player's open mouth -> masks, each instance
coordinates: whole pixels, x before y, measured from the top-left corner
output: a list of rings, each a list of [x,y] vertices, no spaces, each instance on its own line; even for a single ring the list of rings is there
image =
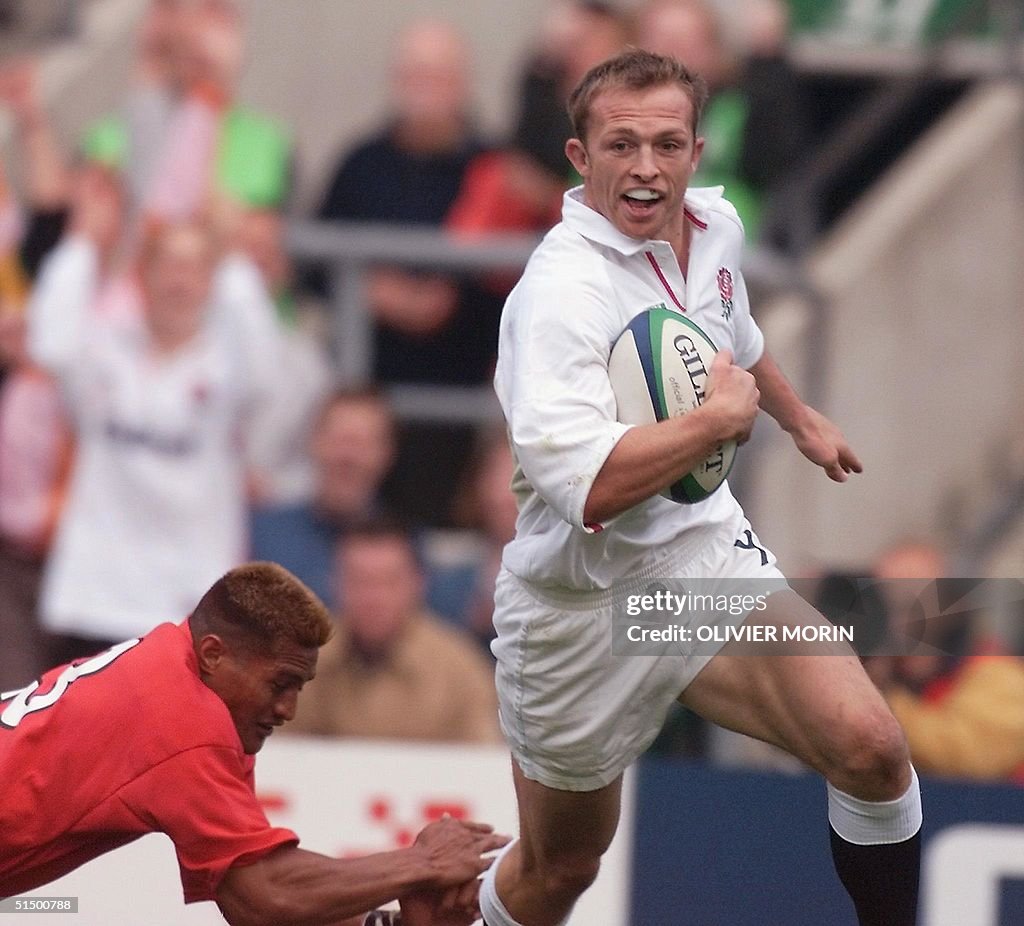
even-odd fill
[[[621,196],[630,212],[636,215],[644,215],[653,210],[663,197],[659,192],[648,188],[634,188],[627,191]]]
[[[273,725],[265,724],[258,724],[258,728],[261,734],[264,738],[268,737],[272,734],[274,729]]]

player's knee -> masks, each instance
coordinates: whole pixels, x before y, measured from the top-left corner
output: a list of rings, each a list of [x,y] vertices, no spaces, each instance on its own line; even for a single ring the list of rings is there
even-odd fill
[[[545,893],[551,896],[574,898],[578,897],[596,880],[600,866],[600,858],[582,855],[568,855],[551,859],[538,872],[545,885]]]
[[[854,796],[867,800],[885,801],[899,798],[906,790],[910,777],[909,752],[904,734],[888,710],[882,710],[866,712],[849,725],[844,738],[843,754],[829,778],[834,786]]]

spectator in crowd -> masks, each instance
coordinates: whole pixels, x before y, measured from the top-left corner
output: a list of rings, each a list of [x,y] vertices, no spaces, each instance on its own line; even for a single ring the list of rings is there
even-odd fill
[[[213,579],[241,560],[245,554],[246,464],[243,444],[248,424],[276,383],[278,336],[269,299],[254,267],[238,254],[221,259],[210,227],[196,222],[154,225],[140,250],[137,277],[117,278],[109,274],[123,222],[120,188],[104,168],[85,169],[75,200],[67,236],[46,262],[29,305],[29,350],[34,361],[57,377],[74,425],[77,447],[67,500],[58,525],[43,587],[42,614],[45,627],[59,637],[53,661],[67,661],[112,641],[144,633],[161,621],[183,615]]]
[[[409,534],[399,526],[379,520],[352,527],[339,542],[337,562],[344,580],[337,596],[341,604],[338,632],[322,653],[318,675],[306,688],[291,730],[325,735],[463,742],[500,742],[496,702],[490,665],[471,642],[424,607],[423,575]]]
[[[290,187],[291,139],[278,122],[235,101],[244,55],[244,21],[237,0],[151,0],[140,25],[135,80],[123,110],[96,123],[85,135],[82,147],[87,158],[123,170],[132,212],[166,211],[167,205],[153,201],[176,191],[187,209],[190,196],[181,188],[212,181],[216,193],[233,203],[259,208],[281,207]],[[187,175],[178,165],[176,148],[203,143],[210,148],[208,160],[200,159],[204,173]],[[212,120],[194,110],[198,107],[213,112]],[[161,177],[175,179],[160,192]]]
[[[470,117],[469,53],[463,38],[451,25],[435,21],[417,21],[399,36],[392,58],[390,116],[385,126],[342,158],[318,209],[320,220],[363,221],[441,227],[461,187],[467,167],[483,147]],[[367,288],[368,306],[373,318],[373,378],[380,383],[478,385],[489,381],[495,356],[500,299],[469,280],[459,280],[432,270],[380,265],[370,273]],[[392,503],[414,520],[443,521],[471,448],[473,433],[469,426],[406,424],[402,427],[394,477],[387,489]]]
[[[514,537],[517,512],[516,497],[512,489],[514,463],[504,428],[492,428],[482,434],[454,520],[468,528],[460,532],[470,543],[454,544],[444,535],[428,539],[424,546],[428,577],[428,601],[432,608],[466,630],[490,657],[490,643],[494,636],[493,623],[494,585],[500,566],[503,547]],[[457,558],[446,556],[444,552],[456,546],[467,552]]]
[[[0,165],[0,371],[3,377],[0,381],[0,639],[0,691],[31,680],[43,668],[42,647],[35,616],[40,578],[59,460],[62,416],[51,381],[28,364],[24,352],[24,327],[23,310],[27,281],[18,255],[22,223],[19,208]]]
[[[570,181],[578,182],[564,153],[565,144],[572,132],[566,105],[569,91],[592,66],[624,49],[630,38],[629,21],[611,5],[595,0],[573,0],[554,4],[545,17],[536,54],[530,59],[522,79],[516,122],[508,144],[502,149],[481,154],[470,165],[460,194],[448,217],[447,226],[463,235],[505,231],[545,231],[559,220],[563,194]],[[506,295],[514,281],[503,281]]]
[[[945,553],[929,542],[911,541],[897,544],[879,555],[875,568],[890,609],[895,656],[877,658],[874,671],[891,709],[905,731],[916,768],[937,774],[991,780],[1012,780],[1024,785],[1024,659],[1004,653],[987,633],[984,583],[948,578]]]
[[[35,62],[23,59],[0,68],[0,103],[12,117],[15,144],[23,166],[21,203],[0,168],[0,373],[0,559],[0,690],[10,689],[38,675],[46,665],[45,642],[38,626],[38,601],[44,561],[63,496],[71,449],[70,433],[55,382],[28,359],[25,342],[26,331],[24,309],[30,283],[45,252],[55,244],[52,216],[55,209],[63,217],[69,174],[37,91]]]
[[[235,0],[155,0],[145,20],[140,43],[141,90],[124,161],[107,157],[122,166],[132,187],[134,204],[141,212],[137,226],[128,230],[145,235],[154,223],[186,221],[200,217],[211,221],[222,238],[253,261],[278,310],[278,377],[289,388],[268,392],[260,415],[250,422],[247,438],[250,487],[254,495],[267,502],[290,502],[309,495],[311,478],[304,451],[317,405],[326,393],[330,376],[326,353],[316,339],[299,333],[291,282],[291,268],[283,247],[280,205],[286,186],[287,141],[268,120],[233,105],[243,57],[242,18]]]
[[[699,130],[706,140],[699,168],[691,183],[697,186],[724,185],[745,226],[747,242],[757,243],[765,199],[784,179],[805,154],[809,132],[809,121],[796,75],[787,62],[784,54],[788,20],[785,4],[778,0],[746,0],[732,32],[710,0],[646,0],[637,14],[637,43],[644,49],[677,58],[705,78],[711,94]],[[738,30],[741,19],[746,32],[740,49]]]
[[[71,452],[70,434],[57,387],[49,376],[28,361],[25,348],[25,328],[20,296],[13,302],[0,295],[0,351],[7,373],[0,385],[0,640],[0,691],[22,684],[37,676],[46,666],[45,644],[38,623],[38,600],[45,558],[61,504]]]
[[[259,272],[275,306],[281,337],[279,378],[288,387],[274,392],[258,421],[253,423],[251,438],[252,489],[256,501],[262,505],[295,505],[309,498],[313,490],[313,473],[308,449],[318,412],[327,396],[333,375],[319,323],[322,319],[322,307],[299,302],[295,290],[292,265],[283,242],[284,222],[280,211],[272,209],[247,209],[235,226],[234,239],[239,250],[248,256]]]
[[[0,69],[0,103],[11,116],[14,133],[13,140],[23,166],[22,191],[26,212],[19,244],[20,273],[24,274],[22,284],[35,278],[42,260],[57,243],[64,229],[72,175],[39,92],[38,62],[29,58],[15,60]],[[10,284],[11,276],[5,273],[5,280]]]
[[[352,524],[383,512],[379,488],[393,463],[395,448],[395,422],[391,407],[383,394],[372,388],[338,390],[325,400],[317,418],[308,447],[313,469],[313,492],[309,499],[289,504],[257,505],[251,516],[251,555],[257,559],[278,562],[294,573],[330,605],[337,606],[334,593],[343,583],[340,575],[333,576],[336,543]]]
[[[135,80],[124,112],[101,120],[88,130],[81,145],[85,161],[118,170],[126,190],[127,244],[137,246],[145,229],[155,221],[181,221],[202,214],[225,224],[225,233],[240,225],[247,209],[274,209],[283,203],[290,180],[291,141],[274,121],[234,102],[244,56],[243,20],[236,0],[151,0],[139,29]],[[0,72],[0,97],[12,109],[26,163],[32,165],[29,186],[33,212],[23,248],[23,262],[32,275],[45,255],[65,231],[71,190],[70,175],[36,93],[33,63],[22,61]]]
[[[341,160],[317,214],[323,220],[368,221],[440,226],[456,196],[469,162],[483,148],[469,116],[469,53],[461,36],[450,25],[434,21],[413,23],[400,35],[391,64],[391,118],[381,132],[362,142]],[[475,352],[456,342],[462,332],[455,319],[470,320],[472,309],[460,295],[458,283],[448,276],[396,267],[378,267],[369,279],[369,300],[376,324],[375,375],[382,382],[445,382],[453,372],[445,368],[453,360],[476,365],[476,370],[463,372],[466,382],[481,382],[489,371],[489,357],[481,364]]]
[[[560,178],[563,186],[575,185],[579,180],[565,156],[565,143],[573,134],[566,105],[571,90],[591,67],[619,51],[632,40],[631,22],[614,6],[601,0],[559,0],[553,3],[542,20],[535,52],[528,62],[519,83],[519,98],[514,139],[516,146],[529,153],[552,174]]]
[[[60,397],[48,375],[22,360],[0,387],[0,639],[0,690],[7,690],[35,678],[46,666],[45,644],[38,623],[39,596],[45,560],[61,504],[71,457],[71,442]]]

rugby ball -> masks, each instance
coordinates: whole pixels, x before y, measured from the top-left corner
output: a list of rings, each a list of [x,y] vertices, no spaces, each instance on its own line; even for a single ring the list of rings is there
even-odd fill
[[[680,313],[659,306],[644,311],[632,319],[613,345],[609,361],[609,376],[617,405],[617,419],[625,424],[643,425],[683,415],[703,404],[706,383],[717,348],[700,327]],[[685,474],[660,494],[678,503],[691,504],[705,500],[725,482],[735,459],[736,441],[728,441],[721,445],[693,471]]]

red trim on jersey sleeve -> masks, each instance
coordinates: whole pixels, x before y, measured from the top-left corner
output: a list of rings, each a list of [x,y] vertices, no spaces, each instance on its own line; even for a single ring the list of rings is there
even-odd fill
[[[298,844],[297,834],[288,829],[272,827],[260,807],[251,783],[251,763],[235,750],[217,746],[204,746],[184,751],[152,768],[121,791],[118,797],[138,817],[157,831],[166,833],[175,845],[186,903],[215,899],[218,886],[230,866],[254,864],[278,847]]]

